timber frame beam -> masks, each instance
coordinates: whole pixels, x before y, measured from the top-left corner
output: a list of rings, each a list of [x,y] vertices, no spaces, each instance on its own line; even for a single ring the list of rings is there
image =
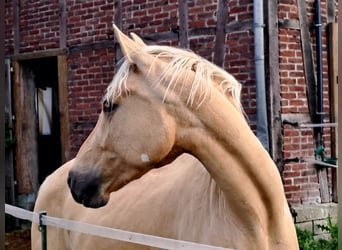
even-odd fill
[[[270,145],[270,154],[277,166],[279,171],[282,172],[283,170],[283,165],[282,146],[283,142],[282,135],[282,127],[281,110],[280,99],[281,101],[280,92],[279,63],[279,58],[278,21],[278,5],[277,1],[264,1],[265,7],[263,8],[267,11],[266,15],[267,20],[265,20],[266,26],[267,38],[267,52],[268,56],[266,60],[266,69],[269,81],[267,87],[267,98],[269,110],[268,109],[269,123],[269,128],[273,128],[269,131]]]

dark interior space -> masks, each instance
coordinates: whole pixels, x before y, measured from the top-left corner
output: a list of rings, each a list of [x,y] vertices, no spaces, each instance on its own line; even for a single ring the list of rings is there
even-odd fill
[[[39,183],[41,184],[48,175],[61,165],[61,151],[60,128],[58,94],[58,76],[57,57],[48,57],[47,58],[43,58],[27,60],[22,63],[33,71],[34,77],[36,94],[37,116],[36,115],[38,134],[38,153],[39,175]]]

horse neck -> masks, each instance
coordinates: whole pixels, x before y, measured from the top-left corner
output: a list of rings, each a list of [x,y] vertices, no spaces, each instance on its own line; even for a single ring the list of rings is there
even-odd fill
[[[227,207],[230,213],[235,214],[234,218],[251,240],[255,241],[256,247],[258,241],[266,241],[280,242],[284,240],[293,240],[293,234],[288,221],[292,222],[291,217],[287,211],[287,206],[279,174],[272,160],[262,146],[249,127],[241,113],[225,98],[215,90],[212,98],[197,109],[193,111],[201,122],[202,126],[193,128],[181,134],[186,142],[185,147],[195,155],[206,167],[209,172],[225,195]],[[267,249],[271,244],[262,245],[262,249]],[[267,241],[264,237],[270,237]]]

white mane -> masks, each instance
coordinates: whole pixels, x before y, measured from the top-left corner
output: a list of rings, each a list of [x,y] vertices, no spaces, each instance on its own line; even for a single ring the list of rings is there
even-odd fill
[[[234,100],[237,107],[242,110],[240,101],[241,85],[232,75],[201,57],[187,50],[165,46],[145,46],[142,50],[154,56],[168,62],[168,65],[160,77],[155,84],[161,83],[166,75],[172,75],[172,79],[169,82],[164,98],[165,98],[172,87],[177,81],[181,74],[185,74],[185,79],[187,79],[190,72],[195,73],[195,75],[187,102],[188,105],[193,105],[195,100],[195,94],[199,94],[200,98],[198,106],[200,106],[210,93],[212,88],[212,82],[218,83],[218,86],[223,94],[228,92]],[[126,84],[127,79],[130,69],[130,63],[125,59],[108,87],[104,98],[107,100],[113,100],[124,92],[128,95],[129,91]],[[150,66],[153,67],[153,62]]]

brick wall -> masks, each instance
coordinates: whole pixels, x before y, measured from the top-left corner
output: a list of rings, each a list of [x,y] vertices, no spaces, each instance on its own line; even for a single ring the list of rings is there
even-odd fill
[[[59,47],[59,12],[58,1],[45,1],[43,5],[38,1],[19,1],[19,20],[20,40],[20,53],[28,52],[44,50]]]
[[[83,44],[88,44],[105,40],[111,40],[113,35],[112,26],[113,17],[114,15],[113,0],[106,1],[102,0],[90,1],[68,0],[66,5],[67,11],[67,46],[75,46]]]
[[[280,67],[281,107],[282,117],[301,123],[310,123],[305,80],[304,73],[301,46],[300,29],[279,28],[279,44],[280,52],[279,59]],[[285,190],[289,202],[293,204],[312,204],[321,202],[319,186],[316,168],[313,164],[309,164],[304,161],[299,163],[291,163],[285,164],[283,173]],[[283,156],[284,160],[297,157],[313,158],[316,146],[313,136],[313,129],[309,128],[299,129],[285,124],[283,132]],[[329,110],[328,75],[327,36],[325,25],[327,21],[326,5],[326,1],[321,1],[321,13],[323,26],[322,30],[323,72],[323,87],[324,112],[328,114]],[[280,0],[278,15],[279,19],[299,19],[297,4],[297,0]],[[308,21],[312,23],[314,19],[314,1],[307,1]],[[324,129],[324,143],[327,150],[327,155],[330,155],[330,129]],[[314,30],[310,27],[310,36],[314,57],[314,61],[316,61],[316,43]],[[330,169],[328,172],[329,185],[331,185]],[[323,121],[329,122],[329,118],[327,115]]]
[[[10,55],[14,54],[14,43],[13,38],[14,40],[13,23],[13,6],[12,1],[6,1],[5,4],[4,16],[5,28],[5,39],[4,41],[5,55]]]
[[[114,51],[113,47],[95,46],[104,41],[113,41],[113,36],[112,23],[114,14],[113,1],[76,1],[67,1],[67,45],[70,49],[70,54],[68,57],[69,73],[68,71],[69,83],[69,105],[70,127],[71,155],[74,156],[83,142],[94,127],[101,109],[101,100],[107,86],[113,78],[114,72]]]
[[[107,86],[113,77],[114,71],[114,57],[113,49],[101,49],[96,50],[70,54],[68,58],[69,72],[69,98],[70,134],[71,146],[74,156],[81,145],[95,125],[101,110],[101,100]]]
[[[96,0],[92,1],[68,0],[66,5],[67,17],[66,45],[69,49],[68,62],[68,78],[71,155],[73,157],[95,124],[101,107],[101,99],[107,86],[114,75],[114,53],[112,22],[114,18],[114,0]],[[253,32],[253,0],[229,0],[228,5],[228,24],[241,24],[240,28],[231,30],[226,36],[226,54],[224,60],[224,68],[238,79],[242,84],[242,103],[248,116],[251,127],[255,130],[255,86]],[[298,29],[279,28],[281,111],[283,117],[304,117],[308,121],[308,108],[300,42],[300,33]],[[19,0],[20,34],[20,53],[59,48],[59,1],[29,1]],[[165,32],[176,33],[178,26],[177,0],[156,0],[152,1],[138,0],[134,1],[123,0],[122,24],[124,32],[134,32],[143,36],[149,34]],[[202,35],[198,33],[189,37],[190,48],[198,54],[211,61],[213,57],[213,51],[215,39],[215,31],[216,20],[217,0],[201,0],[199,1],[188,1],[189,29],[204,28],[209,32]],[[283,177],[288,200],[294,204],[319,202],[319,187],[316,169],[307,163],[289,163],[284,166]],[[283,159],[298,157],[312,157],[315,146],[311,129],[299,130],[285,124],[283,132]],[[6,31],[5,50],[6,55],[13,55],[13,1],[6,1],[5,19]],[[298,19],[297,0],[279,0],[278,19]],[[324,104],[324,111],[329,112],[326,33],[323,28]],[[178,46],[178,37],[170,40],[158,40],[159,44]],[[307,0],[307,8],[309,20],[313,20],[313,0]],[[326,3],[322,0],[322,22],[326,23]],[[325,141],[329,151],[329,128],[325,132]],[[311,33],[313,48],[315,43],[314,32]]]

